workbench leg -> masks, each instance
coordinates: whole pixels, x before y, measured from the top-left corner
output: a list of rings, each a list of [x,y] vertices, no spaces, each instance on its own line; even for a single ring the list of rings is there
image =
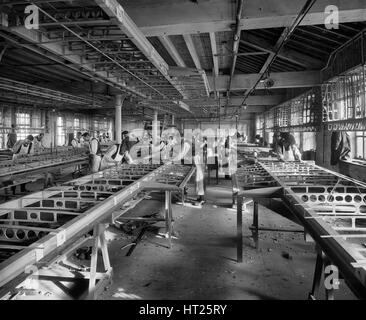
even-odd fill
[[[169,243],[169,248],[173,247],[172,246],[172,242],[171,240],[172,234],[172,210],[171,195],[171,191],[165,191],[165,209],[166,227],[166,231],[168,235]]]
[[[334,300],[334,290],[333,288],[329,289],[325,288],[325,296],[326,300]],[[325,256],[325,254],[322,255],[323,259],[323,267],[326,268],[326,267],[331,265],[331,263],[327,256]],[[337,279],[333,279],[334,282]],[[338,279],[337,280],[338,282]]]
[[[95,288],[96,283],[97,263],[98,254],[99,242],[99,227],[98,225],[94,227],[93,234],[94,240],[93,238],[93,243],[91,261],[90,269],[89,290],[89,297],[90,299],[94,299],[95,297],[93,292]]]
[[[235,206],[238,205],[238,192],[235,192],[234,190],[234,186],[232,186],[233,193],[232,196],[232,208],[235,209]]]
[[[318,252],[317,256],[315,269],[313,283],[311,292],[309,293],[308,300],[316,300],[316,297],[319,291],[320,284],[322,276],[324,263],[323,259],[322,254],[321,252]]]
[[[253,237],[255,244],[255,248],[258,249],[259,247],[259,225],[258,218],[259,220],[258,213],[258,203],[257,201],[253,201],[253,226],[254,228],[252,232],[253,232]]]
[[[238,263],[242,263],[243,261],[243,240],[242,221],[242,210],[243,198],[239,196],[238,198],[237,196],[237,261]]]
[[[334,300],[334,289],[326,289],[326,300]]]
[[[105,236],[105,233],[104,230],[100,236],[100,241],[102,254],[105,271],[107,271],[111,269],[110,261],[109,256],[108,250],[107,243]]]

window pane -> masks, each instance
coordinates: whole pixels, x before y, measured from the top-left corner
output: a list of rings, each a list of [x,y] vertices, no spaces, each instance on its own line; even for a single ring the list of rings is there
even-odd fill
[[[66,144],[66,129],[64,124],[65,122],[63,117],[58,117],[57,120],[57,146],[62,146]]]
[[[364,156],[364,139],[361,137],[357,137],[356,140],[356,158],[363,158]]]

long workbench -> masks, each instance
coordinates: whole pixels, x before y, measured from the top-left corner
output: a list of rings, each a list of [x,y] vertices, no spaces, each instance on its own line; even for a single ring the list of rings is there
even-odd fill
[[[62,148],[56,148],[58,149],[46,150],[37,154],[20,156],[15,160],[8,160],[0,161],[0,181],[15,177],[21,176],[42,172],[50,171],[55,168],[67,167],[73,165],[75,166],[88,163],[88,157],[85,149]]]
[[[237,173],[233,178],[237,188],[239,189],[237,210],[238,218],[238,259],[240,259],[242,248],[242,205],[244,199],[249,198],[254,200],[254,218],[258,221],[258,200],[272,198],[281,199],[285,205],[313,239],[317,243],[318,255],[312,291],[308,297],[314,300],[320,285],[321,274],[326,266],[335,265],[338,269],[340,274],[353,292],[359,298],[366,299],[366,184],[343,175],[322,168],[311,162],[275,162],[265,161],[238,169]],[[334,291],[326,288],[327,298],[333,298]]]
[[[121,216],[126,210],[125,203],[145,192],[158,191],[165,191],[166,203],[166,216],[169,238],[171,239],[172,212],[171,205],[171,193],[176,192],[183,194],[183,189],[194,172],[194,168],[189,166],[166,164],[161,166],[157,165],[144,165],[123,165],[114,167],[101,172],[80,178],[64,184],[59,187],[50,188],[0,205],[0,250],[3,260],[0,265],[0,296],[10,292],[15,285],[25,279],[29,268],[39,269],[45,266],[49,268],[57,261],[58,257],[63,256],[85,243],[87,234],[92,231],[94,244],[90,270],[90,274],[84,276],[89,280],[88,298],[95,297],[100,286],[112,275],[104,233],[105,228]],[[96,272],[97,262],[97,255],[99,244],[102,251],[105,272],[102,277]]]

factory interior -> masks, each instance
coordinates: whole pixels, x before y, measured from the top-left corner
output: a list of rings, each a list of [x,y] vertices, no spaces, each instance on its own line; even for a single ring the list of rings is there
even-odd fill
[[[5,0],[0,0],[0,300],[362,300],[366,298],[366,4],[363,0]]]

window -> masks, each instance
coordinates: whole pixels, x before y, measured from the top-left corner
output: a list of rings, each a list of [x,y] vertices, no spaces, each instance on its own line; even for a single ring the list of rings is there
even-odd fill
[[[291,102],[291,107],[290,120],[291,126],[295,126],[302,125],[302,114],[303,110],[304,98],[302,97],[295,99]]]
[[[31,127],[35,129],[37,129],[41,128],[41,112],[39,111],[33,111],[32,114]]]
[[[97,132],[100,131],[100,124],[98,120],[93,120],[93,126],[94,136],[97,137]]]
[[[84,116],[81,118],[80,125],[81,127],[79,128],[83,131],[88,131],[89,129],[88,120],[86,116]]]
[[[78,118],[74,118],[74,122],[73,126],[74,132],[74,137],[76,137],[78,131],[79,133],[80,129],[80,119]]]
[[[303,151],[316,150],[316,133],[314,132],[303,132],[303,134],[302,147]]]
[[[262,136],[263,134],[264,117],[262,113],[261,115],[257,115],[256,118],[256,135],[258,135]]]
[[[281,106],[276,108],[275,111],[275,126],[281,128],[286,127],[289,125],[289,121],[290,105],[283,105]]]
[[[356,133],[356,150],[355,157],[358,159],[366,160],[366,131],[359,131],[357,132]]]
[[[60,117],[57,117],[57,146],[64,146],[66,143],[66,134],[65,121],[63,117],[62,116],[58,116]]]
[[[31,122],[30,118],[30,114],[25,112],[17,112],[16,115],[16,123],[18,128],[17,133],[18,140],[19,139],[24,139],[30,134]]]
[[[300,149],[301,138],[300,140],[301,135],[300,132],[293,132],[292,134],[295,139],[296,144]]]
[[[274,109],[271,109],[265,113],[265,128],[268,129],[273,129],[274,127],[274,117],[275,119]]]
[[[322,86],[324,121],[330,121],[343,120],[361,118],[365,116],[365,82],[364,67],[360,67],[327,83],[322,85]]]

